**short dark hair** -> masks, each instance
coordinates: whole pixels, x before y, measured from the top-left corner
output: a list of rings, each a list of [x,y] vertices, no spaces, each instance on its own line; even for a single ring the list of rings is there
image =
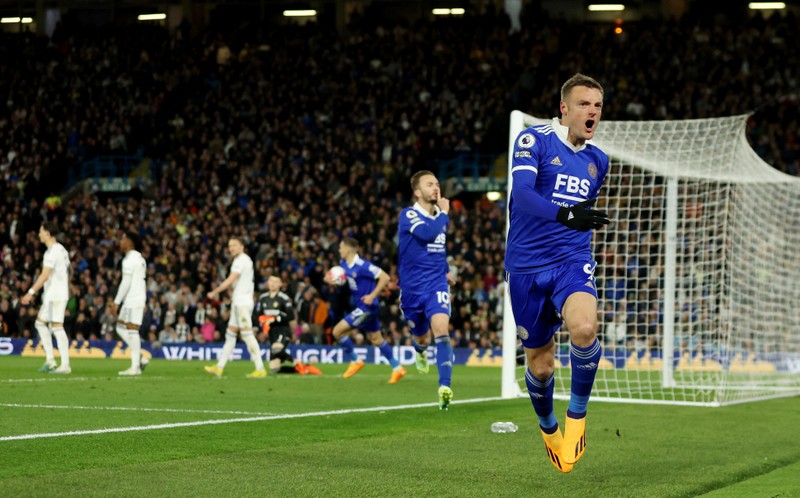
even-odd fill
[[[132,242],[134,250],[141,251],[142,247],[142,241],[141,237],[138,232],[131,230],[125,231],[125,237],[127,238]]]
[[[56,222],[51,220],[46,220],[41,223],[41,228],[48,232],[51,236],[55,237],[58,234],[59,230],[58,226]]]
[[[410,182],[411,182],[412,191],[418,189],[421,177],[429,175],[435,177],[436,175],[432,172],[428,170],[421,170],[412,175]]]
[[[563,84],[561,90],[561,101],[565,101],[573,88],[580,86],[597,89],[602,94],[604,93],[603,88],[599,82],[593,78],[580,73],[576,73]]]
[[[355,251],[358,251],[359,247],[359,243],[355,238],[349,237],[344,237],[341,242]]]

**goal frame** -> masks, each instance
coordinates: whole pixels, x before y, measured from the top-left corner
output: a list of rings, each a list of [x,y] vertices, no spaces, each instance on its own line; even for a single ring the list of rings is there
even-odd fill
[[[664,310],[674,310],[677,299],[678,258],[677,253],[679,224],[680,180],[684,177],[680,174],[668,174],[658,173],[664,180],[664,277],[663,282]],[[518,377],[518,345],[516,327],[511,308],[508,287],[505,286],[503,307],[501,397],[506,398],[516,398],[524,395]],[[674,358],[676,348],[674,342],[676,332],[675,313],[663,313],[661,324],[662,328],[661,341],[663,362],[660,371],[660,384],[662,389],[670,389],[678,387],[693,389],[701,386],[680,386],[676,383],[674,362],[666,360]],[[641,399],[633,397],[612,397],[592,398],[599,401],[700,406],[720,406],[797,395],[797,389],[793,388],[783,393],[763,393],[766,395],[743,399],[736,399],[723,402],[718,398],[708,401],[692,401],[673,399]],[[507,174],[506,211],[506,242],[508,238],[509,219],[508,204],[510,200],[513,183],[511,171],[515,141],[519,133],[532,125],[549,123],[549,119],[535,117],[515,109],[510,113]],[[556,393],[554,397],[558,399],[568,399],[568,394]],[[620,161],[634,165],[637,163],[628,161],[623,157],[619,157]],[[726,386],[702,386],[706,388],[719,389]],[[615,155],[610,153],[612,160]]]

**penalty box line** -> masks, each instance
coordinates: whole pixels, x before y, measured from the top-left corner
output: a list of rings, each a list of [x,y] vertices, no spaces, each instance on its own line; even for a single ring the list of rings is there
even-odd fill
[[[159,424],[89,430],[68,431],[62,432],[25,434],[13,436],[6,436],[0,437],[0,442],[89,435],[157,430],[214,425],[305,418],[326,416],[401,410],[423,408],[438,406],[438,403],[422,403],[416,404],[335,410],[292,414],[285,414],[210,420]],[[470,399],[450,402],[452,404],[463,404],[502,400],[501,396]]]

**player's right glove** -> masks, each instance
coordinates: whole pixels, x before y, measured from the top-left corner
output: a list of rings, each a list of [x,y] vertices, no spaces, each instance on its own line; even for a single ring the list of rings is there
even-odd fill
[[[273,320],[275,318],[271,316],[261,315],[258,317],[258,321],[261,326],[261,331],[264,333],[269,333],[270,328],[270,324]]]
[[[596,200],[596,198],[578,203],[571,207],[560,207],[555,220],[571,229],[582,231],[587,231],[591,229],[598,229],[610,222],[606,212],[590,209]]]

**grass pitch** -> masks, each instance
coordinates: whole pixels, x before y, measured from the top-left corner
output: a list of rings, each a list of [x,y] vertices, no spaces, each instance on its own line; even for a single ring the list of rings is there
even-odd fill
[[[368,365],[352,379],[341,379],[344,365],[323,365],[324,376],[273,375],[265,379],[245,379],[252,366],[244,360],[230,363],[222,380],[203,372],[201,362],[154,360],[141,378],[121,378],[115,374],[129,365],[125,360],[74,359],[72,375],[63,377],[37,373],[41,358],[1,357],[0,366],[0,487],[6,496],[347,496],[632,496],[800,496],[799,397],[713,408],[590,403],[586,454],[570,475],[560,474],[548,463],[529,399],[491,400],[500,394],[499,368],[455,367],[453,388],[456,402],[447,413],[436,408],[436,373],[420,376],[412,368],[400,383],[388,386],[389,367]],[[513,420],[521,429],[511,434],[491,434],[491,422]],[[566,403],[556,402],[557,414],[562,421]]]

